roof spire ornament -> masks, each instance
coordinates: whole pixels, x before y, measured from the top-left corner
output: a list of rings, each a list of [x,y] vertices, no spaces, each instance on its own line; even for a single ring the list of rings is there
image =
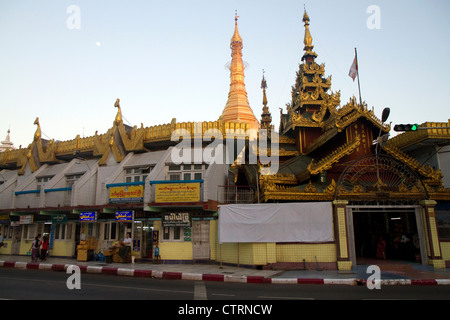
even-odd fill
[[[115,118],[115,122],[118,126],[122,121],[122,116],[120,104],[120,99],[116,99],[114,106],[118,108],[118,111]]]
[[[267,106],[267,102],[268,104],[266,93],[267,83],[264,76],[265,72],[263,68],[263,77],[261,83],[261,87],[263,90],[263,109],[262,107],[263,112],[261,115],[261,128],[264,129],[273,129],[273,125],[271,125],[272,118],[268,107]]]
[[[310,19],[307,13],[305,7],[304,9],[304,13],[302,21],[304,22],[305,29],[304,42],[303,40],[304,46],[304,50],[305,52],[302,58],[302,60],[306,59],[307,56],[313,57],[313,59],[318,56],[317,55],[317,54],[311,50],[315,47],[312,44],[312,40],[313,40],[309,29]]]

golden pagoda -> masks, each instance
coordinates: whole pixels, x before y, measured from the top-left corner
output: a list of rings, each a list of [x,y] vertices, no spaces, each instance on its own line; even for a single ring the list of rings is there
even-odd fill
[[[250,128],[254,129],[259,128],[259,123],[252,110],[249,104],[244,80],[244,72],[245,66],[242,57],[242,52],[243,44],[242,39],[238,31],[238,27],[237,23],[238,17],[236,14],[235,19],[235,30],[231,40],[230,47],[232,52],[231,54],[232,60],[229,67],[230,69],[230,88],[226,105],[222,113],[221,117],[224,122],[235,122],[248,123]]]

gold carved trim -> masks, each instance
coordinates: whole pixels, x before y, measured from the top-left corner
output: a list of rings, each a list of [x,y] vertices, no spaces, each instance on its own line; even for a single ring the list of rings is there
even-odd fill
[[[342,158],[347,155],[351,154],[360,144],[360,139],[358,135],[354,140],[341,146],[334,150],[329,154],[317,162],[314,162],[314,158],[310,163],[307,168],[311,175],[315,175],[327,170],[331,168],[333,164],[337,162]]]

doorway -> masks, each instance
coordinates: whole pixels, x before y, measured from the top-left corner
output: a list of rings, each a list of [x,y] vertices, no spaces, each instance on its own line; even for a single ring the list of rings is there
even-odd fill
[[[16,226],[12,227],[12,241],[11,254],[14,255],[19,255],[20,253],[21,242],[22,234],[22,226],[20,225],[18,226]]]
[[[358,207],[348,208],[348,217],[350,254],[353,264],[373,264],[375,260],[414,262],[425,264],[426,262],[424,235],[420,217],[421,211],[414,206],[370,207]]]
[[[203,260],[210,260],[210,225],[208,220],[192,220],[193,232],[193,257],[194,261]]]

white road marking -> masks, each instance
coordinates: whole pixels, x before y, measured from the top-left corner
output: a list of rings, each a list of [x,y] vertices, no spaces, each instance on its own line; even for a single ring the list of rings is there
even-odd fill
[[[206,287],[204,283],[205,282],[196,282],[194,286],[194,300],[207,300],[207,296]]]

